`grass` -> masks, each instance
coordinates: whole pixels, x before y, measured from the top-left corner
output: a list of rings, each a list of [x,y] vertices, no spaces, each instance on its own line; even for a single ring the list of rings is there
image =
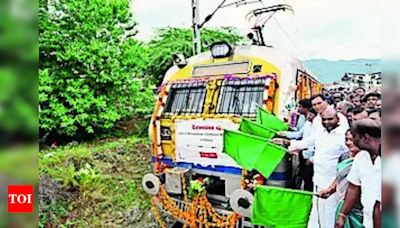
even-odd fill
[[[55,148],[51,148],[40,151],[39,156],[39,172],[41,176],[45,175],[63,185],[63,189],[67,192],[75,192],[74,198],[65,203],[63,199],[56,200],[48,205],[41,205],[41,214],[39,221],[40,227],[52,227],[56,226],[73,227],[123,226],[124,216],[130,209],[137,207],[147,212],[150,207],[148,195],[141,189],[141,178],[146,173],[151,172],[150,161],[150,151],[147,139],[131,136],[126,138],[102,140],[76,145],[71,145]]]

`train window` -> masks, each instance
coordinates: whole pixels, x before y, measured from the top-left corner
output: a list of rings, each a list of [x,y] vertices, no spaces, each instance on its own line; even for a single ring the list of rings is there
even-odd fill
[[[170,94],[167,100],[167,104],[164,110],[164,114],[197,114],[202,113],[205,98],[206,90],[206,86],[205,82],[195,82],[193,83],[189,83],[173,84],[169,93]]]
[[[224,81],[221,92],[217,109],[217,114],[249,115],[255,115],[256,113],[257,107],[262,106],[265,88],[266,79],[256,79],[254,80],[238,80]]]

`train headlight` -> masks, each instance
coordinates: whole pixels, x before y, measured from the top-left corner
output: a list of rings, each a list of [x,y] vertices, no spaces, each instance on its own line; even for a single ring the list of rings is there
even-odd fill
[[[173,54],[172,57],[174,64],[178,66],[180,68],[182,68],[186,66],[187,64],[187,62],[185,58],[182,54]]]
[[[211,52],[213,57],[216,58],[222,58],[230,56],[233,52],[233,49],[228,43],[224,42],[215,42],[217,43],[213,43],[210,47]]]

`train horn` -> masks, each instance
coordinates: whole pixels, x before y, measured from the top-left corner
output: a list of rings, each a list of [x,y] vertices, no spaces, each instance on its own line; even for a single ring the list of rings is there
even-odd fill
[[[142,180],[142,185],[145,192],[151,195],[155,195],[159,192],[161,184],[160,179],[156,176],[153,174],[148,173],[148,174],[145,175]]]
[[[253,194],[248,191],[240,189],[237,189],[231,194],[229,202],[231,207],[233,211],[243,216],[247,217],[251,217],[254,198]]]

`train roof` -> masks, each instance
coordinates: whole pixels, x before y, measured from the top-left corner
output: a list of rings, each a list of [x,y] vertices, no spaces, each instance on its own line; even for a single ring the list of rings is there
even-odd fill
[[[242,45],[238,46],[235,46],[233,56],[246,56],[263,59],[269,62],[277,67],[283,71],[288,68],[293,69],[295,68],[302,71],[307,73],[313,78],[318,81],[320,81],[317,77],[308,72],[302,63],[299,59],[290,54],[275,48],[271,47],[264,46],[246,45]],[[205,61],[212,59],[211,51],[207,51],[191,57],[187,59],[187,66],[192,67]],[[164,78],[164,82],[168,81],[172,75],[181,69],[173,65],[166,73]]]

